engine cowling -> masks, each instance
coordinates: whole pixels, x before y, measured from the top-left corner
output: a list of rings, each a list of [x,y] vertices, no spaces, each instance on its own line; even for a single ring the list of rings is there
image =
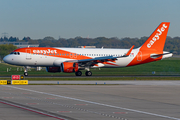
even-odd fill
[[[57,72],[61,72],[61,71],[60,67],[46,67],[46,71],[49,72],[53,72],[53,73]]]
[[[77,72],[78,70],[78,63],[68,62],[64,62],[62,63],[61,64],[61,71],[64,72],[68,73]]]

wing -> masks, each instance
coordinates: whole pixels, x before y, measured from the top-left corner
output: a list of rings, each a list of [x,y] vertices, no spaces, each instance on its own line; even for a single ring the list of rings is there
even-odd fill
[[[117,58],[129,57],[127,56],[129,56],[131,52],[134,47],[134,44],[125,55],[121,56],[111,56],[97,57],[90,59],[75,60],[70,61],[66,61],[66,62],[70,62],[79,63],[80,66],[93,66],[99,64],[97,63],[101,63],[105,64],[110,61],[111,62],[116,62]]]

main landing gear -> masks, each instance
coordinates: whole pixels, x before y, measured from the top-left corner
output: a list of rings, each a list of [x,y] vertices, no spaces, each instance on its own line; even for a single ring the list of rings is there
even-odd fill
[[[92,72],[90,71],[86,71],[85,75],[88,76],[92,76]],[[82,72],[80,71],[78,71],[76,72],[75,73],[76,76],[81,76],[82,74]]]
[[[92,72],[90,71],[86,71],[85,75],[88,76],[92,76]]]
[[[80,71],[78,71],[76,72],[75,73],[76,76],[81,76],[82,74],[82,72]]]

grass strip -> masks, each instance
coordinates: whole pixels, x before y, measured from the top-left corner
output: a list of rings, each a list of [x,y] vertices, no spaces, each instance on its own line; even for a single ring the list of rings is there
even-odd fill
[[[88,80],[89,81],[102,80],[109,81],[114,80],[112,81],[117,80],[117,81],[120,80],[180,80],[180,79],[179,75],[178,77],[168,77],[170,76],[166,77],[157,76],[155,77],[148,77],[150,76],[146,77],[145,76],[141,77],[81,77],[83,78],[79,77],[73,77],[65,78],[67,77],[59,78],[52,78],[54,77],[50,78],[48,76],[48,78],[46,77],[42,78],[44,77],[38,78],[25,78],[25,80],[34,81],[84,81]],[[10,78],[0,78],[2,80],[9,80],[12,78],[8,77]]]

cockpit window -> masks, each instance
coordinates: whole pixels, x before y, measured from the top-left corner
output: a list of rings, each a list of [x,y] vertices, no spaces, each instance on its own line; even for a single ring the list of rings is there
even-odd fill
[[[9,54],[20,55],[20,53],[18,52],[12,52]]]

